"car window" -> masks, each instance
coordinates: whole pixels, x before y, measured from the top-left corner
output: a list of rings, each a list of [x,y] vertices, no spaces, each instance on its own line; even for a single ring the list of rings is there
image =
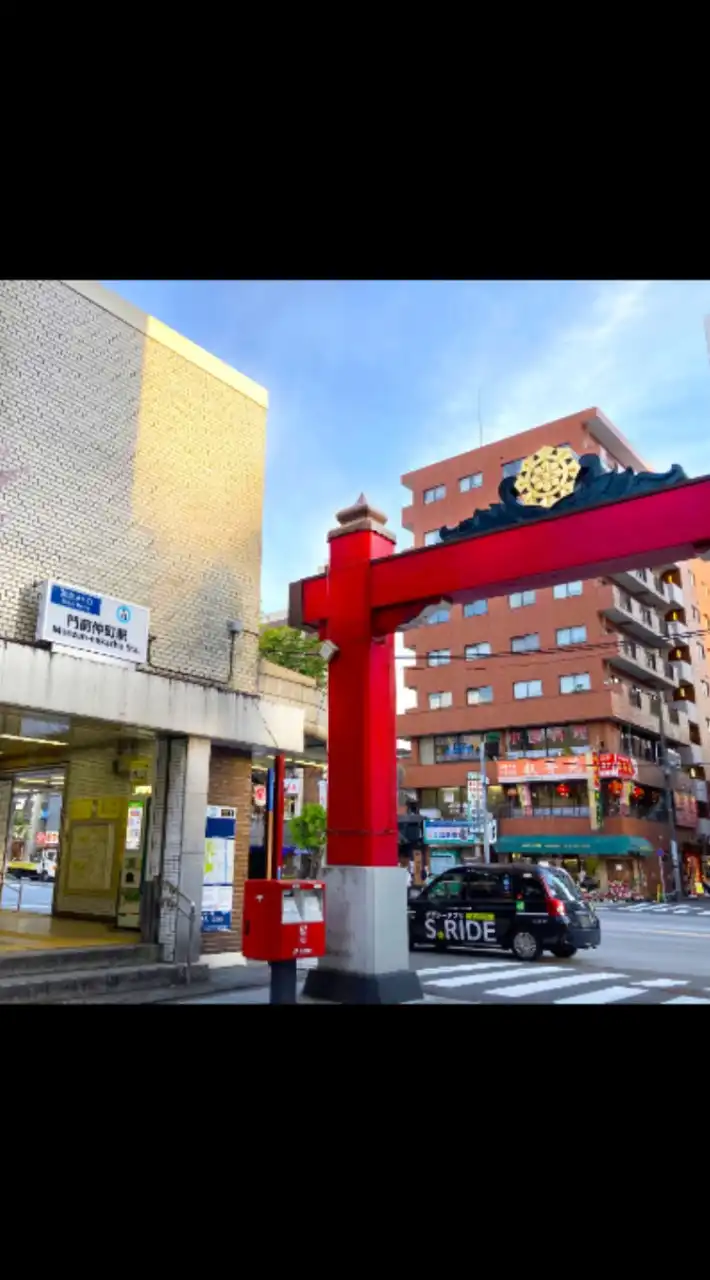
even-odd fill
[[[466,872],[452,870],[446,872],[425,888],[421,896],[429,900],[435,900],[454,901],[461,900]]]
[[[554,896],[564,901],[579,901],[582,897],[580,890],[566,871],[561,868],[543,868],[541,873]]]
[[[511,881],[509,876],[496,875],[484,869],[469,870],[466,888],[466,896],[468,900],[478,900],[488,898],[503,898],[511,895]]]
[[[525,905],[529,904],[534,907],[544,906],[547,897],[544,886],[536,873],[532,872],[522,872],[516,878],[515,891],[518,898],[521,894]]]

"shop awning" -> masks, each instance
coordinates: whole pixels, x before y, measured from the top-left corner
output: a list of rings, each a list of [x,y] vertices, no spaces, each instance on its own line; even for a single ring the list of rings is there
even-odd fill
[[[496,854],[526,854],[532,856],[543,856],[547,854],[554,856],[635,857],[645,857],[653,855],[655,851],[651,843],[644,838],[629,836],[608,836],[591,834],[587,837],[545,836],[507,836],[499,837],[495,844]]]

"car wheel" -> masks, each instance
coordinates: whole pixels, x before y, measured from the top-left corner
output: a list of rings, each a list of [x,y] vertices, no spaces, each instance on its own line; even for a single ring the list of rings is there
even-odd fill
[[[551,947],[550,950],[551,954],[556,957],[565,959],[572,958],[577,952],[577,947],[570,944],[560,944],[559,946]]]
[[[515,957],[519,960],[528,962],[537,961],[540,957],[542,953],[542,946],[539,940],[530,931],[523,929],[515,933],[512,941],[511,949]]]

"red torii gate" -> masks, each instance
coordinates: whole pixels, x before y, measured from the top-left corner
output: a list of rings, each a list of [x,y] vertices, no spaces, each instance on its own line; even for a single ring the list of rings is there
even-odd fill
[[[385,529],[386,518],[364,499],[337,514],[338,527],[329,534],[330,560],[327,572],[290,585],[289,625],[315,631],[332,646],[328,683],[327,955],[306,979],[307,994],[341,1002],[401,1002],[421,995],[417,974],[409,969],[406,905],[406,874],[398,865],[394,633],[442,600],[454,603],[504,595],[522,589],[617,573],[639,566],[653,567],[705,554],[710,547],[710,477],[688,481],[679,467],[664,475],[603,472],[595,454],[579,460],[577,484],[555,503],[538,492],[538,506],[521,505],[514,478],[502,481],[501,503],[442,533],[442,543],[394,555],[395,536]]]

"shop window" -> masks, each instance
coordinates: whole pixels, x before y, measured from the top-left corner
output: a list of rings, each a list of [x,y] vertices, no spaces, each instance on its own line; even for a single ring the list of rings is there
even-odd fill
[[[536,593],[533,589],[514,593],[509,596],[509,605],[511,609],[515,609],[529,606],[535,604]]]
[[[436,763],[445,763],[460,759],[469,759],[474,757],[478,750],[479,735],[438,735],[434,737],[434,759]]]
[[[560,694],[569,694],[591,690],[591,679],[589,673],[579,673],[572,675],[560,676]]]
[[[425,504],[430,504],[444,499],[446,495],[446,485],[438,485],[425,490],[423,494]]]
[[[488,642],[482,642],[466,646],[465,651],[466,660],[470,661],[477,658],[491,656],[491,644]]]
[[[488,610],[488,603],[487,599],[481,599],[465,604],[463,608],[463,616],[466,618],[487,614]]]
[[[481,686],[483,687],[472,688],[467,690],[467,705],[476,705],[493,702],[493,690],[492,686]]]
[[[438,710],[448,708],[452,706],[452,692],[438,692],[428,694],[428,704],[430,710]]]
[[[570,597],[575,597],[583,595],[583,581],[573,581],[573,582],[558,584],[553,588],[553,595],[555,599],[564,599]]]
[[[428,531],[424,533],[424,546],[430,546],[435,545],[441,542],[440,529]]]
[[[587,631],[586,626],[577,626],[558,629],[556,633],[556,639],[559,646],[571,645],[585,643],[587,639]]]
[[[511,638],[511,651],[517,653],[522,653],[536,651],[540,649],[540,638],[538,633],[529,633],[519,636],[515,636]]]
[[[483,477],[482,473],[475,473],[459,478],[459,486],[460,492],[464,493],[476,488],[482,487]]]
[[[521,681],[514,683],[513,690],[515,699],[520,700],[542,696],[543,690],[541,680],[532,680],[530,681]]]

